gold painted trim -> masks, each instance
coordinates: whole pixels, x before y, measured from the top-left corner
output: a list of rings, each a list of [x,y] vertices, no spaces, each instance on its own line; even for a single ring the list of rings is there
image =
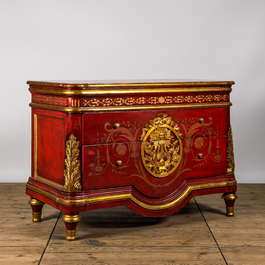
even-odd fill
[[[221,197],[225,200],[235,200],[239,197],[235,194],[231,193],[232,194],[225,194]]]
[[[227,212],[226,213],[227,216],[234,216],[234,207],[226,207]]]
[[[71,223],[79,222],[81,220],[81,216],[77,214],[78,215],[72,215],[74,216],[68,215],[63,215],[62,219],[64,222]]]
[[[41,218],[42,212],[32,212],[32,221],[35,222],[40,222],[43,220]]]
[[[62,189],[65,187],[61,184],[59,184],[51,180],[45,178],[38,175],[36,176],[35,177],[35,178],[40,180],[49,184],[57,187],[61,189]]]
[[[182,104],[195,104],[210,103],[225,102],[229,102],[229,94],[224,94],[218,93],[214,94],[206,93],[208,94],[186,95],[182,94],[173,96],[165,95],[164,96],[158,95],[150,97],[146,97],[143,95],[136,98],[130,97],[107,97],[97,98],[91,97],[88,99],[84,99],[83,102],[82,107],[93,107],[128,106],[151,105],[159,105]],[[37,102],[31,101],[36,103],[40,103],[49,104],[44,102]],[[76,104],[71,106],[76,107]],[[52,104],[55,105],[61,105],[59,104]]]
[[[233,88],[227,87],[201,87],[179,88],[154,88],[150,87],[149,89],[123,89],[125,90],[120,89],[98,90],[69,90],[65,89],[63,90],[59,89],[43,88],[30,87],[29,90],[31,92],[38,92],[50,94],[63,95],[90,95],[88,96],[95,95],[113,95],[130,94],[163,93],[172,93],[176,92],[180,93],[184,92],[221,92],[219,91],[227,92],[231,92]]]
[[[75,240],[76,236],[75,238],[76,232],[76,230],[66,230],[67,236],[66,234],[66,238],[68,241],[72,241]]]
[[[65,205],[91,204],[92,203],[104,202],[118,200],[122,200],[131,199],[135,203],[141,207],[150,210],[164,210],[172,207],[176,205],[182,201],[188,196],[191,191],[206,189],[225,187],[230,186],[234,186],[238,183],[234,180],[232,181],[228,181],[218,182],[188,186],[184,191],[181,196],[172,201],[168,203],[157,205],[152,205],[144,203],[140,201],[130,193],[124,194],[105,196],[90,198],[81,199],[75,200],[68,200],[61,198],[59,198],[52,194],[35,187],[27,184],[27,189],[31,190],[44,196],[52,200],[57,203]]]
[[[40,206],[44,204],[44,203],[36,199],[31,198],[28,203],[33,206]]]
[[[233,140],[232,127],[230,124],[229,130],[227,136],[227,174],[234,174],[235,168],[234,154],[233,145]]]
[[[223,86],[232,85],[236,83],[233,81],[206,81],[188,82],[182,81],[176,82],[165,82],[143,82],[145,81],[139,82],[123,82],[119,83],[114,81],[111,83],[91,83],[94,82],[88,83],[74,83],[52,82],[31,81],[27,81],[27,84],[31,85],[42,86],[49,86],[67,88],[100,88],[133,87],[148,87],[152,88],[158,86],[168,87],[169,86],[175,86],[179,87],[186,86],[210,86],[208,85]]]
[[[32,97],[32,102],[34,102],[42,104],[47,104],[56,105],[67,106],[67,101],[68,103],[67,97],[57,97],[53,95],[51,96],[39,94],[33,94]]]
[[[37,125],[38,119],[37,114],[34,114],[34,177],[38,176],[37,175],[37,148],[38,150],[37,145],[37,127],[38,129]]]
[[[194,104],[188,104],[170,105],[148,106],[132,106],[110,107],[99,107],[95,108],[91,107],[78,107],[80,108],[70,107],[54,106],[42,104],[34,103],[30,103],[29,106],[35,108],[40,108],[59,111],[66,112],[74,113],[89,112],[93,112],[114,111],[124,111],[135,110],[137,107],[137,110],[161,109],[184,109],[193,108],[191,109],[200,108],[212,108],[229,107],[233,104],[229,102],[223,102],[221,103],[216,103]]]
[[[74,99],[72,99],[71,103],[72,107],[80,107],[80,100]]]

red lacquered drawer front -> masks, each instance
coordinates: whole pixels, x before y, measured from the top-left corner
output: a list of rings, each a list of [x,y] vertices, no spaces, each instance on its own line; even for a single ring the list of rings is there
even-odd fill
[[[144,126],[151,120],[155,119],[159,113],[164,113],[171,117],[173,121],[179,125],[181,134],[185,137],[194,137],[198,132],[202,131],[204,135],[210,136],[221,135],[226,135],[228,130],[229,122],[229,108],[214,108],[212,109],[189,109],[167,110],[136,111],[122,112],[87,113],[83,114],[82,128],[83,140],[83,144],[99,144],[116,142],[118,134],[123,134],[127,139],[127,141],[139,141]],[[115,124],[119,123],[120,126],[119,130],[115,129]]]
[[[84,190],[98,189],[115,187],[132,185],[144,195],[152,197],[159,197],[168,195],[176,189],[184,179],[221,175],[226,173],[226,137],[206,137],[182,139],[183,151],[180,163],[176,169],[168,176],[160,178],[149,174],[143,164],[141,156],[141,150],[142,142],[123,142],[110,144],[94,145],[87,145],[83,146],[83,186]],[[121,165],[117,165],[117,161],[122,161]],[[202,158],[198,158],[198,154],[202,154]]]

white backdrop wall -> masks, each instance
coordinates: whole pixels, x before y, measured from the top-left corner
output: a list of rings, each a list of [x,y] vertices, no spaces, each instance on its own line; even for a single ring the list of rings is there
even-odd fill
[[[231,97],[233,104],[231,111],[234,139],[236,166],[236,176],[239,183],[265,183],[265,161],[264,157],[265,143],[264,137],[265,123],[265,1],[261,0],[246,1],[242,0],[192,0],[188,1],[164,0],[81,0],[77,1],[57,0],[38,1],[34,0],[0,0],[0,79],[1,83],[0,142],[0,182],[26,182],[30,174],[30,109],[28,105],[30,98],[26,81],[31,80],[148,79],[168,78],[191,79],[208,79],[228,81],[232,80],[236,82]]]

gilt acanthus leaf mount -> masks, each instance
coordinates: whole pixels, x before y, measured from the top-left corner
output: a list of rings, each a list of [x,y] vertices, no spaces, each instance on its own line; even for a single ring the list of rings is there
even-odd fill
[[[64,190],[69,192],[80,191],[81,191],[82,186],[81,188],[80,180],[81,176],[79,166],[80,168],[80,161],[78,160],[79,152],[79,141],[77,141],[75,135],[71,134],[68,141],[66,141],[66,149],[65,154],[66,152],[65,164],[64,177],[65,179]]]

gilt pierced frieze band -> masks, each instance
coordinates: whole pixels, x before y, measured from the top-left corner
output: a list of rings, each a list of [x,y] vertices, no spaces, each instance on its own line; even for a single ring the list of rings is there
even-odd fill
[[[80,112],[88,110],[91,111],[117,110],[128,110],[136,107],[140,109],[161,108],[165,107],[170,108],[186,108],[221,107],[227,107],[231,105],[229,101],[229,94],[224,94],[220,93],[218,94],[208,94],[186,95],[178,95],[174,96],[164,95],[147,97],[149,96],[133,97],[101,97],[103,98],[96,97],[84,98],[62,97],[51,96],[36,94],[32,94],[32,102],[29,106],[69,112]]]
[[[58,97],[42,95],[41,95],[36,94],[32,95],[32,102],[36,103],[45,104],[53,105],[64,106],[68,106],[68,99],[63,97]]]
[[[183,95],[177,96],[169,96],[147,97],[141,97],[135,98],[131,97],[125,98],[109,98],[97,99],[95,98],[86,100],[85,98],[83,101],[83,106],[86,107],[110,106],[124,106],[141,105],[145,105],[178,104],[192,103],[219,102],[226,102],[230,99],[227,94],[221,95],[223,94],[217,94],[215,95],[200,95],[192,96],[194,95],[182,96]]]

